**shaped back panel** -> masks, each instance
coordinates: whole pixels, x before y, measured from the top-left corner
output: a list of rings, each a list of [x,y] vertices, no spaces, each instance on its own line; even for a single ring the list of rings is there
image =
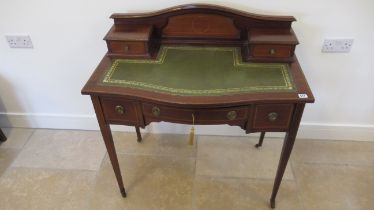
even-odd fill
[[[174,16],[170,17],[166,26],[162,31],[162,37],[167,38],[207,38],[230,39],[240,39],[240,31],[235,27],[233,19],[231,18],[219,15],[213,14],[193,13],[195,14],[186,14]]]

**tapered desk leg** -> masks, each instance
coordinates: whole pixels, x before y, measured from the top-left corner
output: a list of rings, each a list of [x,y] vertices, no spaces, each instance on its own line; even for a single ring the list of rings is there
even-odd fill
[[[259,141],[255,146],[257,148],[261,147],[262,145],[265,134],[265,132],[261,132],[260,136]]]
[[[291,152],[294,144],[298,129],[301,119],[305,105],[306,104],[297,104],[295,108],[294,114],[291,122],[290,129],[287,133],[285,137],[279,162],[277,171],[275,179],[272,193],[270,201],[271,208],[275,208],[275,201],[278,190],[282,180]]]
[[[5,135],[1,129],[0,130],[0,142],[3,142],[7,140],[6,136]]]
[[[110,160],[117,180],[120,191],[123,197],[126,197],[126,192],[124,187],[120,169],[113,140],[110,127],[108,123],[105,120],[102,108],[100,102],[99,97],[95,96],[91,96],[91,99],[93,103],[96,114],[100,128],[104,141]]]
[[[137,126],[135,126],[137,135],[137,142],[141,142],[142,140],[142,138],[139,127]]]

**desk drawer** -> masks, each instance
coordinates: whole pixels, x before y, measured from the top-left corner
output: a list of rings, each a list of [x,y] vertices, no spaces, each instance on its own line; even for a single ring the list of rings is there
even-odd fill
[[[139,115],[136,108],[138,104],[134,101],[130,100],[118,99],[106,98],[102,98],[101,102],[106,120],[111,123],[124,123],[132,125],[138,125],[139,120]]]
[[[118,53],[126,55],[143,55],[147,53],[146,44],[145,42],[137,41],[107,41],[109,50],[112,53]]]
[[[253,129],[256,130],[262,130],[267,129],[273,131],[284,131],[288,129],[291,119],[294,107],[294,105],[292,104],[273,104],[271,105],[256,105],[255,108],[254,114]]]
[[[254,45],[251,49],[251,50],[250,54],[254,57],[267,58],[285,58],[293,56],[294,46],[292,45],[267,45],[257,44],[259,45]]]
[[[245,106],[241,107],[224,108],[208,109],[188,109],[173,107],[166,106],[162,106],[155,104],[143,103],[143,111],[146,122],[155,121],[164,121],[181,123],[192,124],[192,115],[195,115],[195,124],[234,124],[231,122],[243,122],[247,120],[248,111],[248,107]]]

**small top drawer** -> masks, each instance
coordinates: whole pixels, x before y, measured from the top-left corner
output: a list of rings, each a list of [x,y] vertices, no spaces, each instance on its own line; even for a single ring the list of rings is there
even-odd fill
[[[294,50],[295,47],[291,45],[269,45],[271,44],[266,45],[258,44],[260,45],[255,45],[251,47],[250,51],[250,55],[254,57],[271,58],[285,58],[293,56]]]
[[[107,41],[108,45],[109,52],[114,53],[122,54],[127,55],[143,55],[147,53],[146,44],[145,42],[137,41]]]
[[[254,130],[262,130],[266,129],[270,131],[284,131],[288,129],[291,119],[294,107],[294,105],[292,104],[271,104],[267,105],[256,105],[254,112],[253,127]]]
[[[108,49],[108,56],[118,58],[149,58],[151,49],[150,50],[151,36],[153,29],[153,27],[149,25],[141,25],[137,24],[131,25],[126,25],[126,27],[120,24],[118,25],[115,24],[110,30],[104,38],[106,40]]]
[[[133,125],[138,125],[139,123],[139,115],[136,108],[137,104],[135,101],[130,100],[118,99],[106,98],[102,98],[101,102],[106,120],[112,123],[125,123]]]
[[[246,60],[250,61],[279,62],[288,62],[293,61],[294,51],[298,41],[296,36],[292,29],[269,29],[253,28],[248,30],[248,47]]]
[[[146,121],[161,121],[176,122],[183,123],[192,124],[192,115],[194,115],[196,125],[197,124],[230,124],[230,121],[246,121],[247,119],[248,107],[217,108],[215,109],[187,109],[174,107],[164,106],[153,104],[143,103],[143,111]]]

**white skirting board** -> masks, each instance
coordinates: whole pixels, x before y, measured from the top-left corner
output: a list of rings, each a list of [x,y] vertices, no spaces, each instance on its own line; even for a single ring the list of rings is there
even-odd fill
[[[14,127],[37,128],[62,129],[93,130],[98,130],[99,128],[95,115],[83,115],[49,114],[35,114],[13,113],[0,113],[0,127]],[[374,141],[374,125],[344,124],[322,123],[311,123],[302,121],[298,134],[298,138],[309,139],[343,140],[368,141]],[[195,133],[199,135],[214,135],[237,136],[246,136],[245,131],[236,126],[220,125],[200,125],[195,127]],[[152,123],[145,128],[142,132],[159,133],[168,133],[187,134],[192,126],[186,125],[160,122],[162,123]],[[127,126],[111,125],[113,131],[135,131],[134,127]],[[273,137],[283,137],[285,133],[270,133],[266,136]],[[257,134],[248,134],[252,136]]]

